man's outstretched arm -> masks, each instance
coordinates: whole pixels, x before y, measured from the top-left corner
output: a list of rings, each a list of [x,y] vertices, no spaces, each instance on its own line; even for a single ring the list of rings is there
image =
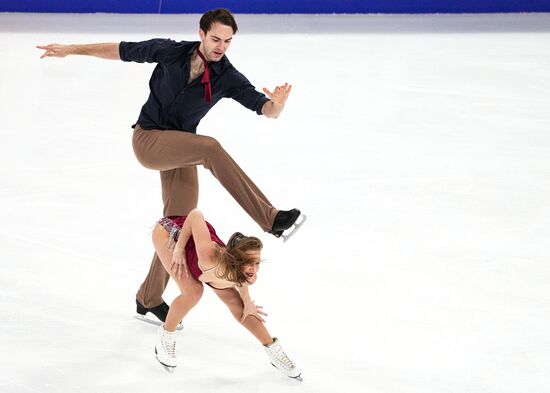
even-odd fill
[[[59,44],[41,45],[36,47],[45,51],[40,58],[51,57],[65,57],[69,55],[85,55],[92,56],[104,59],[115,60],[120,60],[119,47],[119,43],[99,43],[95,44],[88,44],[66,45]]]
[[[264,87],[263,90],[270,100],[265,103],[262,108],[262,114],[269,118],[277,118],[280,114],[284,108],[287,99],[291,91],[292,86],[287,83],[283,86],[277,86],[272,92]]]

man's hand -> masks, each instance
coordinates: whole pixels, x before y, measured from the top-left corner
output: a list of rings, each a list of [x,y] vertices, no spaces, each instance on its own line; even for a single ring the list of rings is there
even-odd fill
[[[270,100],[266,102],[262,108],[262,114],[269,118],[277,118],[282,111],[286,102],[291,91],[292,86],[286,83],[282,86],[277,86],[272,92],[264,87],[263,90]]]
[[[273,92],[269,91],[268,89],[264,87],[263,90],[270,100],[277,105],[284,106],[289,95],[291,91],[292,86],[287,83],[283,86],[276,86]]]
[[[45,50],[46,51],[42,54],[41,58],[50,57],[61,57],[61,58],[65,57],[70,54],[70,45],[54,44],[51,44],[47,45],[40,45],[35,47],[39,49]]]

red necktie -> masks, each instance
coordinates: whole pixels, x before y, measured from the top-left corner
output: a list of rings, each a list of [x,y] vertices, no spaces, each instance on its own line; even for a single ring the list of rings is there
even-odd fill
[[[212,94],[211,90],[210,75],[209,66],[205,58],[198,48],[197,49],[197,53],[202,60],[203,60],[205,69],[202,77],[201,82],[204,86],[204,97],[206,102],[209,103],[211,102]]]

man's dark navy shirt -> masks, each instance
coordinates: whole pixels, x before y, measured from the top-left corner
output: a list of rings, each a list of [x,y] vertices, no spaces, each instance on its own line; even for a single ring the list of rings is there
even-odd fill
[[[144,129],[178,130],[196,133],[196,129],[200,121],[213,106],[224,97],[231,98],[260,115],[262,107],[269,99],[263,94],[255,90],[254,86],[235,68],[224,55],[220,61],[209,63],[212,94],[211,103],[205,102],[204,91],[200,76],[188,83],[190,72],[190,59],[200,42],[178,42],[168,39],[153,39],[148,41],[138,42],[121,42],[119,48],[120,58],[124,61],[158,63],[153,72],[149,82],[150,94],[140,113],[137,123]]]

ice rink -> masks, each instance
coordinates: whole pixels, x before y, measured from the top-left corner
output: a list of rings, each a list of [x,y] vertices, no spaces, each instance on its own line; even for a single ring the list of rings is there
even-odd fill
[[[149,231],[162,213],[159,173],[141,167],[131,148],[131,129],[148,94],[148,78],[154,66],[79,57],[41,59],[37,44],[135,41],[158,37],[197,41],[199,15],[104,15],[0,14],[0,137],[0,392],[5,393],[49,392],[122,393],[183,392],[544,393],[550,389],[550,14],[499,15],[303,16],[236,15],[239,28],[227,57],[259,89],[287,82],[294,86],[283,115],[275,121],[258,116],[231,100],[221,101],[200,124],[198,133],[216,137],[279,209],[301,208],[309,220],[287,244],[262,232],[205,168],[200,168],[200,208],[224,240],[236,230],[262,237],[265,261],[251,297],[266,308],[269,330],[302,369],[304,382],[291,381],[270,366],[260,344],[235,321],[210,289],[186,319],[178,343],[180,365],[173,376],[166,373],[153,358],[156,327],[133,320],[135,292],[147,273],[153,252]],[[164,296],[168,303],[177,294],[172,282]]]

